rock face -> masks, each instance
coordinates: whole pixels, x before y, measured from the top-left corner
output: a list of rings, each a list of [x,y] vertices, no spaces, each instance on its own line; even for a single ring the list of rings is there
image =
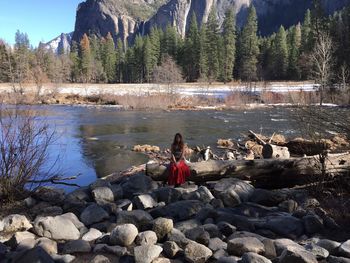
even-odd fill
[[[259,22],[259,31],[264,35],[274,32],[278,29],[281,24],[287,27],[302,21],[306,10],[311,7],[312,0],[273,0],[176,0],[135,0],[131,1],[127,0],[87,0],[79,5],[76,17],[75,30],[73,36],[73,41],[79,41],[84,33],[94,34],[100,37],[105,37],[109,31],[112,34],[115,40],[122,39],[125,43],[132,42],[136,34],[145,34],[149,32],[152,27],[158,27],[165,28],[169,24],[175,27],[180,35],[184,36],[189,26],[192,14],[195,13],[199,24],[207,21],[210,11],[215,8],[220,25],[222,24],[226,11],[230,8],[234,7],[237,13],[237,23],[239,27],[244,24],[247,13],[247,8],[253,3],[256,8]],[[345,6],[349,0],[323,0],[324,7],[328,13],[330,13]]]

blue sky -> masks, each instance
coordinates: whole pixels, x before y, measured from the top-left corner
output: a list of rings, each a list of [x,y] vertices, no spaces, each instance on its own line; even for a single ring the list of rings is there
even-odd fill
[[[3,39],[10,44],[14,44],[14,36],[17,29],[28,34],[31,44],[35,47],[41,41],[47,42],[54,38],[63,32],[68,33],[74,30],[75,17],[78,4],[84,0],[0,0],[0,38]]]

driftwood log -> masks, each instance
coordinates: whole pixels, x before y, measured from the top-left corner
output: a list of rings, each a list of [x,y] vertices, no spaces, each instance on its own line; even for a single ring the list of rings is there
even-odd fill
[[[224,161],[220,160],[211,160],[203,162],[191,163],[189,165],[191,172],[190,180],[196,182],[214,181],[226,177],[233,177],[246,180],[250,180],[256,187],[288,187],[322,180],[342,174],[348,174],[350,170],[350,153],[344,153],[342,154],[330,154],[322,161],[319,156],[313,156],[300,158],[278,159],[235,160]],[[165,181],[167,177],[167,164],[151,163],[146,164],[146,174],[154,179],[158,181]]]

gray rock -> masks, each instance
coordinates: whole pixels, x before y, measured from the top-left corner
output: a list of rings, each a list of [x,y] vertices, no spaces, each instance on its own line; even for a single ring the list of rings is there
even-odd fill
[[[233,178],[224,178],[226,179],[222,179],[215,185],[214,190],[214,195],[218,198],[222,200],[224,202],[225,206],[232,207],[249,200],[249,199],[252,195],[254,191],[254,187],[248,183],[245,182],[241,180]]]
[[[37,217],[34,222],[34,230],[36,234],[40,236],[45,237],[59,241],[64,240],[72,240],[79,239],[80,233],[76,226],[73,223],[73,222],[63,216],[58,216],[54,217]]]
[[[305,249],[315,255],[317,260],[321,260],[326,259],[329,255],[329,251],[317,245],[310,243],[309,243],[304,246]]]
[[[90,242],[95,240],[99,238],[103,235],[102,232],[94,228],[89,229],[82,237],[82,241],[83,240]]]
[[[26,231],[22,232],[18,232],[14,233],[10,240],[9,240],[5,243],[13,249],[17,247],[20,243],[27,239],[29,239],[34,240],[36,237],[33,233]]]
[[[188,219],[190,220],[181,221],[176,223],[174,227],[184,233],[185,232],[192,229],[202,225],[201,222],[196,219]]]
[[[90,191],[90,187],[81,187],[66,195],[63,206],[64,211],[74,212],[75,213],[80,214],[86,207],[88,203],[89,202],[93,201]]]
[[[35,206],[37,202],[36,199],[32,198],[33,197],[29,197],[23,200],[23,201],[26,206],[26,207],[30,208],[34,206],[34,204]]]
[[[138,234],[136,238],[135,243],[140,246],[145,245],[153,245],[157,243],[157,236],[155,232],[153,231],[146,231]]]
[[[121,210],[131,211],[133,210],[133,206],[132,201],[131,201],[127,199],[121,199],[116,202],[118,208],[123,209]]]
[[[270,239],[265,239],[261,241],[264,245],[265,251],[264,256],[269,259],[275,259],[277,256],[277,254],[275,246],[274,241]]]
[[[58,250],[57,247],[57,243],[54,241],[50,239],[44,237],[36,240],[36,246],[39,247],[43,248],[48,254],[52,255],[57,254]]]
[[[289,239],[277,239],[273,241],[275,242],[274,243],[276,248],[277,255],[280,256],[283,252],[284,250],[291,249],[296,248],[294,249],[304,250],[304,248],[302,246],[295,242]]]
[[[151,195],[147,194],[142,194],[144,195],[141,195],[134,197],[133,202],[134,205],[135,203],[136,208],[139,209],[143,210],[155,207],[157,206],[157,202],[155,201]]]
[[[7,216],[1,220],[0,221],[0,232],[7,233],[11,233],[19,231],[25,231],[33,227],[32,226],[32,225],[26,217],[27,216],[17,214],[13,214],[8,216]]]
[[[250,197],[249,201],[255,203],[267,206],[276,206],[285,200],[286,196],[283,194],[277,191],[273,191],[262,189],[255,189],[253,193]]]
[[[303,233],[304,228],[301,220],[295,217],[287,215],[282,215],[280,216],[271,216],[267,217],[265,222],[261,225],[261,228],[264,228],[270,230],[279,235],[290,238],[295,238],[301,236]]]
[[[122,187],[118,184],[112,184],[110,187],[110,188],[112,191],[114,196],[114,200],[119,200],[123,198],[123,191]]]
[[[85,228],[85,226],[78,218],[75,214],[71,213],[66,213],[62,215],[59,217],[65,218],[71,221],[76,227],[76,228],[80,230],[81,229]]]
[[[208,248],[212,250],[214,252],[215,252],[219,250],[226,250],[227,248],[227,243],[223,241],[219,238],[212,238],[209,240],[208,247]]]
[[[173,203],[179,200],[181,196],[181,192],[176,189],[177,188],[167,187],[163,187],[153,191],[153,193],[158,201],[159,202],[165,202],[165,204]]]
[[[280,257],[279,263],[316,263],[318,262],[316,258],[312,253],[307,251],[303,249],[299,249],[294,247],[290,247],[286,249],[285,249]]]
[[[213,254],[211,250],[205,246],[204,245],[191,241],[185,248],[184,255],[185,253],[185,258],[188,262],[195,263],[199,263],[206,262],[212,255]]]
[[[110,243],[114,245],[126,246],[126,247],[131,245],[134,241],[136,237],[138,234],[138,230],[135,225],[131,224],[123,224],[125,225],[120,225],[114,228],[110,235]]]
[[[92,263],[111,263],[111,261],[106,257],[102,255],[97,255],[89,262]]]
[[[334,241],[326,239],[321,239],[315,244],[327,250],[331,254],[332,254],[340,247],[341,243]]]
[[[152,230],[155,232],[159,240],[163,238],[169,233],[173,230],[174,227],[172,219],[164,218],[158,218],[153,221],[153,223]]]
[[[182,232],[175,228],[169,233],[168,233],[167,237],[168,241],[173,241],[178,244],[181,248],[183,248],[190,242],[191,242],[190,240],[186,238],[186,237]]]
[[[205,224],[202,226],[204,230],[208,232],[210,236],[210,238],[221,238],[222,240],[223,236],[219,229],[217,225],[213,224]]]
[[[109,215],[103,208],[96,204],[92,204],[84,209],[80,216],[80,220],[87,226],[100,222],[109,217]]]
[[[330,263],[350,263],[350,258],[338,257],[333,256],[329,256],[327,259],[327,262]]]
[[[40,247],[36,247],[28,250],[23,251],[23,252],[18,254],[14,257],[12,262],[21,263],[35,262],[36,263],[54,263],[54,262],[53,258],[42,248]]]
[[[74,261],[76,257],[72,255],[68,255],[69,254],[65,255],[52,255],[52,257],[55,262],[56,263],[70,263]]]
[[[343,256],[347,258],[350,258],[350,240],[347,240],[347,241],[341,244],[339,248],[339,255]]]
[[[57,206],[48,206],[50,207],[46,207],[41,210],[39,214],[41,216],[53,216],[62,215],[63,213],[63,209],[61,207]]]
[[[136,175],[125,178],[124,182],[120,183],[123,190],[124,197],[130,199],[131,199],[137,194],[142,194],[149,193],[153,190],[158,188],[157,183],[155,182],[149,177],[143,174],[140,174]]]
[[[150,226],[153,219],[151,215],[147,212],[142,210],[134,210],[132,211],[122,211],[118,212],[116,222],[118,224],[126,224],[130,223],[135,225],[140,230],[146,230]]]
[[[180,201],[166,205],[165,207],[155,208],[155,209],[151,211],[151,215],[156,218],[159,217],[165,217],[172,218],[176,221],[181,221],[185,220],[190,219],[194,216],[203,208],[205,204],[197,200],[182,200],[184,201]]]
[[[298,207],[298,203],[296,201],[292,200],[287,200],[282,202],[277,206],[281,209],[280,210],[285,212],[292,213],[296,211]]]
[[[219,222],[217,225],[219,229],[223,235],[228,236],[232,235],[236,230],[236,227],[226,222]]]
[[[209,233],[205,231],[203,227],[197,227],[186,231],[185,234],[185,235],[187,238],[192,240],[196,242],[207,246],[209,242],[210,237]]]
[[[111,187],[111,183],[108,181],[104,179],[97,179],[97,180],[90,184],[89,187],[91,191],[92,191],[97,188],[102,187]]]
[[[112,191],[109,187],[103,186],[105,187],[96,187],[96,188],[92,190],[92,195],[97,204],[102,204],[115,201],[114,200],[114,195]]]
[[[227,252],[223,249],[219,249],[221,250],[217,250],[216,253],[215,251],[212,257],[212,259],[219,260],[220,258],[227,257],[229,256]]]
[[[219,258],[217,262],[220,263],[236,263],[238,262],[236,257],[232,256],[224,256],[220,258]]]
[[[35,247],[37,243],[38,242],[34,239],[28,238],[30,239],[25,239],[20,242],[16,248],[16,251],[22,251],[30,249]]]
[[[242,258],[241,263],[270,263],[272,262],[268,259],[258,254],[252,252],[248,252],[248,253],[243,254]]]
[[[229,240],[227,248],[228,253],[231,255],[242,256],[244,253],[249,252],[253,252],[259,254],[261,254],[265,252],[264,244],[256,238],[254,237],[245,237],[241,238],[236,238]]]
[[[116,256],[121,257],[127,254],[128,251],[127,250],[125,247],[117,246],[110,246],[106,244],[96,244],[93,250],[94,253],[108,253],[116,255]]]
[[[252,237],[256,238],[260,241],[262,242],[262,241],[266,238],[255,233],[244,231],[237,231],[235,232],[230,236],[226,238],[228,239],[226,240],[236,239],[234,238],[239,238]]]
[[[176,242],[172,241],[166,241],[163,245],[164,254],[168,257],[170,258],[174,258],[181,250],[181,249],[177,244]]]
[[[311,235],[322,231],[324,227],[323,224],[323,220],[319,217],[317,215],[311,214],[309,214],[303,217],[303,222],[305,229],[306,233]]]
[[[44,186],[39,188],[35,191],[35,192],[33,196],[37,199],[40,200],[54,204],[61,203],[65,198],[65,193],[64,189],[57,188],[55,187]]]
[[[205,203],[210,203],[210,201],[214,199],[214,197],[207,187],[203,186],[200,186],[197,190],[187,194],[185,194],[181,197],[185,200],[198,200]]]
[[[160,254],[163,250],[161,246],[155,245],[149,244],[151,245],[144,245],[135,247],[134,249],[135,263],[151,263],[154,259],[158,258]]]
[[[77,240],[69,241],[64,244],[62,251],[64,254],[81,253],[87,253],[91,251],[91,247],[88,241],[87,241],[79,239]]]
[[[223,208],[224,208],[224,204],[222,200],[220,199],[214,198],[210,203],[214,209]]]

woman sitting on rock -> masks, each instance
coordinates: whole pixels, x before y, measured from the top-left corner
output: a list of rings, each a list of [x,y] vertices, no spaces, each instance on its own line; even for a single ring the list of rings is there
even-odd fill
[[[173,185],[178,186],[186,182],[186,178],[190,176],[190,170],[188,166],[186,164],[184,160],[185,146],[182,135],[179,133],[177,133],[174,138],[174,140],[171,146],[171,161],[169,169],[168,182],[169,185]]]

